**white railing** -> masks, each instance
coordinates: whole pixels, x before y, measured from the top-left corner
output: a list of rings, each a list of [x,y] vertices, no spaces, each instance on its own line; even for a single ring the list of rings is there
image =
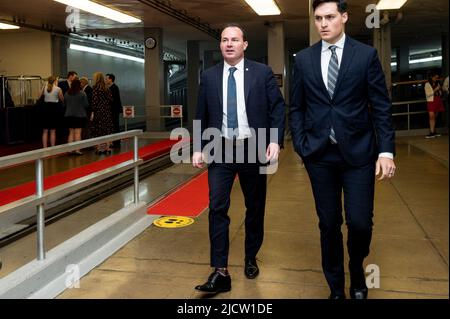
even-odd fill
[[[138,155],[138,136],[142,134],[142,130],[133,130],[130,131],[66,144],[3,157],[0,157],[0,169],[35,161],[36,190],[35,194],[0,207],[0,215],[12,214],[26,206],[35,206],[37,213],[37,259],[41,260],[45,259],[44,235],[45,221],[45,211],[44,206],[50,199],[59,198],[89,185],[93,183],[118,174],[134,167],[134,203],[138,203],[139,199],[139,166],[142,161]],[[65,153],[117,140],[128,138],[134,138],[133,155],[133,159],[129,160],[77,179],[44,191],[44,183],[43,160],[48,157]]]
[[[393,102],[392,104],[393,106],[406,105],[407,105],[407,109],[406,112],[394,113],[393,112],[392,116],[407,116],[407,129],[409,132],[410,128],[410,116],[415,114],[419,114],[428,113],[426,110],[422,111],[417,111],[411,112],[410,109],[410,105],[413,104],[425,103],[428,101],[424,100],[411,100],[413,101],[409,101]]]

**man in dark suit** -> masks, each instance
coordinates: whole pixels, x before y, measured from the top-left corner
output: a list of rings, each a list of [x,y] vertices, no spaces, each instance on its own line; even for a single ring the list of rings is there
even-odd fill
[[[214,270],[205,284],[194,287],[199,291],[214,293],[231,290],[231,278],[228,272],[229,237],[228,236],[230,220],[228,214],[230,203],[230,195],[234,179],[238,175],[246,206],[245,229],[245,249],[244,272],[247,278],[252,279],[258,275],[259,269],[256,260],[256,256],[263,242],[266,189],[266,175],[261,173],[261,167],[267,161],[277,160],[283,140],[284,130],[284,111],[285,103],[271,69],[267,66],[244,58],[244,52],[248,45],[243,29],[234,23],[223,29],[220,46],[224,62],[204,71],[201,78],[196,117],[201,122],[201,132],[212,130],[218,132],[219,151],[213,155],[214,159],[208,165],[209,208],[210,263]],[[204,151],[206,140],[199,143],[194,140],[193,166],[201,168],[205,160]],[[252,160],[250,155],[252,140],[261,138],[265,134],[265,141],[254,149],[256,153],[261,152],[258,160]],[[269,135],[269,128],[275,129],[278,136]],[[245,155],[242,162],[237,159],[240,152]]]
[[[115,133],[120,133],[119,118],[121,113],[123,113],[122,102],[121,103],[120,91],[118,87],[115,83],[115,75],[111,74],[106,74],[106,83],[110,90],[112,94],[113,98],[113,105],[112,109],[113,113],[113,132]],[[117,140],[112,143],[116,147],[120,147],[120,140]]]
[[[72,81],[77,78],[78,74],[74,71],[69,71],[67,75],[67,79],[63,81],[59,82],[58,86],[60,87],[64,95],[70,88]]]
[[[391,117],[391,106],[382,69],[375,49],[352,39],[344,33],[344,27],[348,18],[345,1],[333,0],[314,0],[313,5],[315,24],[323,40],[297,54],[295,61],[290,114],[290,126],[295,150],[302,158],[310,178],[318,216],[321,239],[322,265],[325,276],[331,291],[330,298],[337,299],[345,298],[344,287],[343,242],[341,228],[343,222],[341,196],[344,190],[345,217],[348,230],[348,242],[350,283],[350,297],[357,299],[367,299],[367,290],[363,260],[368,255],[371,240],[375,176],[380,176],[379,180],[394,176],[395,166],[393,159],[394,151],[394,134]]]

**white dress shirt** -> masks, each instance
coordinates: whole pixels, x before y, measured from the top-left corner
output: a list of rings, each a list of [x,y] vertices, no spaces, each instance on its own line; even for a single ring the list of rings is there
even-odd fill
[[[345,33],[344,33],[340,40],[339,40],[334,44],[329,43],[323,40],[322,41],[321,67],[323,80],[326,88],[327,88],[328,84],[328,68],[332,53],[329,47],[333,45],[334,45],[338,48],[336,48],[336,52],[339,68],[341,64],[343,54],[343,50],[345,42],[345,37],[346,39]]]
[[[239,63],[235,65],[237,69],[234,73],[235,83],[236,81],[237,99],[237,106],[238,126],[239,134],[237,139],[243,139],[251,137],[251,133],[246,112],[245,98],[244,87],[244,58]],[[232,66],[225,62],[224,61],[223,78],[223,111],[222,132],[222,136],[226,138],[230,138],[227,128],[227,100],[228,78],[230,73],[229,70]]]
[[[321,63],[321,68],[323,80],[326,88],[328,87],[328,68],[332,53],[329,48],[331,45],[335,45],[337,47],[335,52],[336,52],[339,68],[341,64],[346,37],[345,32],[342,37],[334,44],[329,43],[323,40],[322,40]],[[393,154],[389,152],[384,152],[379,154],[379,157],[384,157],[392,159],[394,158]]]

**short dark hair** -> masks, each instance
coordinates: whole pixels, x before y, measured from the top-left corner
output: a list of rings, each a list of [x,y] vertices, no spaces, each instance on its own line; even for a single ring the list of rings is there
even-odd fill
[[[314,12],[318,6],[324,3],[332,2],[336,3],[338,10],[341,13],[343,13],[347,11],[347,4],[345,0],[314,0],[312,5],[313,9]]]
[[[71,76],[75,76],[73,75],[77,76],[77,72],[73,71],[69,71],[67,75],[67,79],[68,78]]]
[[[107,77],[113,81],[111,82],[115,82],[115,75],[113,74],[106,74],[106,78]]]
[[[242,26],[237,23],[230,23],[228,24],[223,28],[221,33],[227,28],[232,27],[239,28],[241,31],[243,35],[243,41],[247,41],[245,30]]]

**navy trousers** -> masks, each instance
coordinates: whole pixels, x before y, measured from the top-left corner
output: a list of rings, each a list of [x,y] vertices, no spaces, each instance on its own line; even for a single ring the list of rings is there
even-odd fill
[[[316,209],[319,219],[319,224],[321,239],[322,267],[327,281],[332,293],[336,295],[343,295],[345,286],[343,244],[343,239],[341,228],[343,222],[341,197],[343,192],[344,201],[345,219],[348,230],[348,239],[347,244],[349,256],[349,269],[352,288],[365,288],[365,273],[363,269],[363,259],[368,256],[372,233],[372,227],[375,173],[375,162],[359,167],[350,166],[343,159],[337,145],[330,144],[326,152],[318,159],[305,160],[305,166],[309,175],[315,200]]]
[[[223,163],[214,162],[209,165],[208,170],[209,196],[209,232],[211,248],[210,253],[211,266],[219,268],[228,266],[229,240],[229,229],[230,219],[228,215],[228,211],[230,206],[230,194],[235,177],[238,176],[241,187],[245,200],[246,211],[245,214],[245,254],[246,258],[255,258],[262,244],[264,235],[264,218],[266,194],[266,188],[267,178],[265,174],[260,174],[261,163],[248,163],[246,157],[244,163]]]

